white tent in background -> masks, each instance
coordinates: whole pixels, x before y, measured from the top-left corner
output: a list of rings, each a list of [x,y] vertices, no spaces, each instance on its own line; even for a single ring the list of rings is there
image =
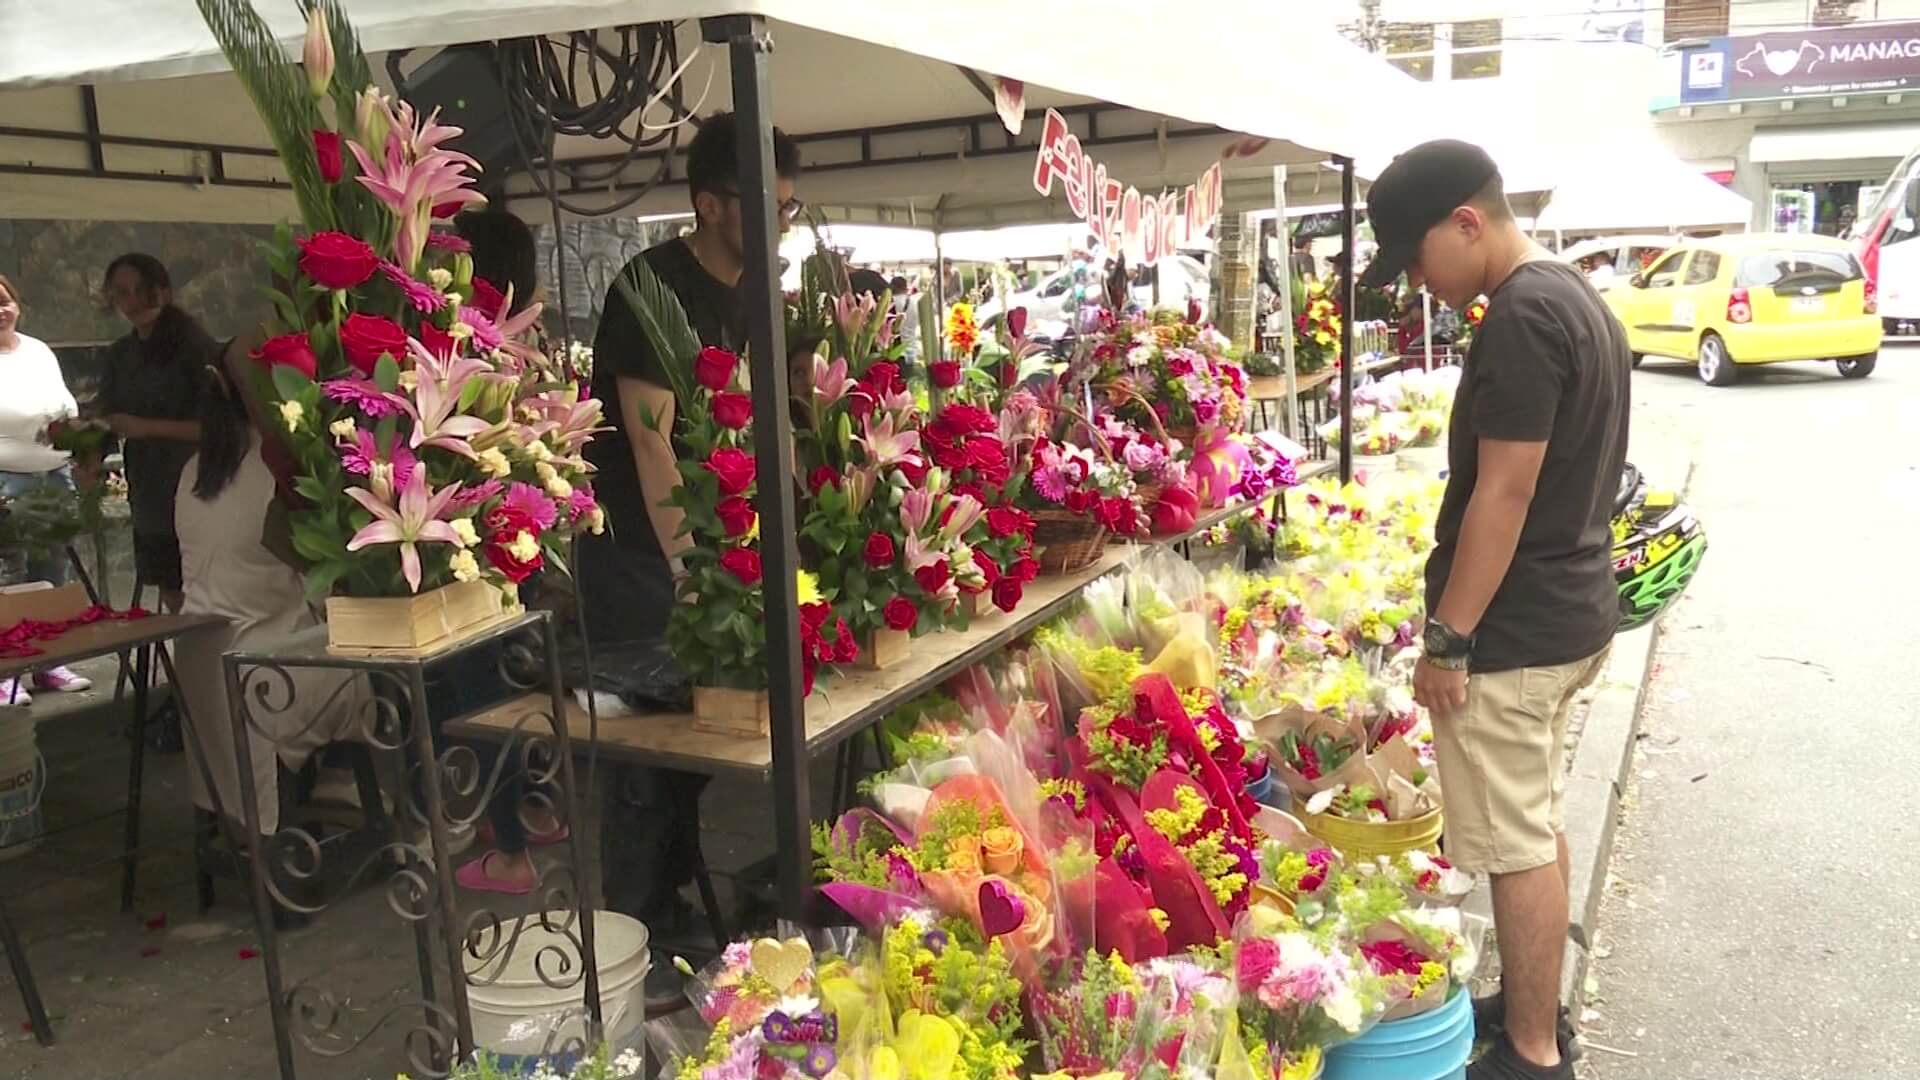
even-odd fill
[[[1751,201],[1707,177],[1652,142],[1625,144],[1589,155],[1578,170],[1555,185],[1535,224],[1539,232],[1614,232],[1647,229],[1674,231],[1695,228],[1744,228],[1751,219]]]

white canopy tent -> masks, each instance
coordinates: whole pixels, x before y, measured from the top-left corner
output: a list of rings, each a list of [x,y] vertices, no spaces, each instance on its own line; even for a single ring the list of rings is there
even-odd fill
[[[1589,155],[1581,167],[1556,185],[1537,219],[1537,230],[1544,232],[1616,232],[1648,229],[1676,231],[1684,229],[1716,227],[1744,229],[1751,217],[1751,201],[1686,165],[1665,149],[1649,142],[1622,146]]]
[[[710,112],[732,102],[720,47],[700,46],[696,18],[719,9],[766,16],[775,46],[770,67],[776,121],[802,140],[812,203],[846,208],[839,217],[951,229],[1070,218],[1061,197],[1041,201],[1031,183],[1037,116],[1014,138],[1000,128],[979,77],[1024,80],[1027,108],[1059,107],[1109,173],[1146,192],[1183,188],[1245,135],[1267,141],[1228,163],[1228,182],[1269,183],[1268,165],[1309,165],[1401,143],[1351,119],[1407,117],[1414,82],[1327,29],[1306,25],[1266,0],[1216,0],[1147,22],[1115,17],[1112,6],[1079,0],[1046,5],[994,0],[969,5],[963,18],[894,19],[850,0],[354,0],[346,5],[369,53],[660,20],[680,20],[687,100]],[[56,4],[13,5],[0,47],[0,167],[0,216],[268,222],[290,215],[291,205],[266,136],[190,0],[73,0]],[[303,26],[293,0],[258,0],[256,5],[293,53]],[[685,192],[667,183],[632,207],[635,212],[684,210]],[[563,161],[605,154],[607,147],[584,139],[561,142]],[[1330,187],[1301,168],[1302,193]],[[652,171],[644,160],[629,170],[636,179]]]

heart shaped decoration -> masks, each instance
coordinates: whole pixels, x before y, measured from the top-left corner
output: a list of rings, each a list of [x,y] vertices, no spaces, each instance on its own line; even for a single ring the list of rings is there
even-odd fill
[[[783,942],[772,938],[761,938],[754,941],[750,950],[750,962],[754,973],[765,979],[778,993],[785,994],[806,975],[813,962],[813,954],[810,946],[804,938],[794,937]]]
[[[990,938],[1011,934],[1026,922],[1025,902],[999,879],[989,879],[981,883],[977,892],[983,932]]]

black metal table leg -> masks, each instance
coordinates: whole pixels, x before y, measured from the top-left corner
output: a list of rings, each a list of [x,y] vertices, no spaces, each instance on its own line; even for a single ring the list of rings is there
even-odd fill
[[[123,912],[132,912],[134,905],[134,893],[139,843],[145,749],[153,646],[145,646],[137,650],[133,680],[133,705],[134,719],[130,732],[127,817],[124,838],[122,887],[121,898]]]
[[[30,1027],[41,1046],[51,1046],[55,1040],[30,966],[16,929],[4,904],[0,902],[0,948],[4,948],[15,981],[29,1016]]]

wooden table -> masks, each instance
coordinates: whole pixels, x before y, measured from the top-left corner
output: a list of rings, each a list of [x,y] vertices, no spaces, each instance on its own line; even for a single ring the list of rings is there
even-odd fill
[[[137,856],[152,656],[157,647],[186,633],[224,623],[220,617],[195,615],[151,615],[141,619],[104,621],[77,627],[49,641],[35,643],[44,651],[32,657],[0,658],[0,678],[23,677],[30,671],[134,651],[136,656],[133,690],[134,721],[129,730],[130,747],[127,802],[122,811],[127,817],[122,856],[122,911],[132,911]],[[51,1045],[53,1038],[34,978],[4,903],[0,897],[0,944],[5,950],[29,1016],[32,1031],[41,1045]],[[177,701],[184,717],[185,701]]]

